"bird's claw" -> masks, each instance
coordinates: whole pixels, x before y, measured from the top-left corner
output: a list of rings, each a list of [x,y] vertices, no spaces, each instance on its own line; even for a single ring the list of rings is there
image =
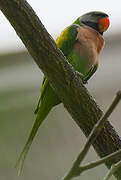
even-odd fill
[[[88,84],[88,80],[87,82],[84,78],[82,80],[83,84]]]
[[[77,74],[80,78],[83,83],[84,84],[88,84],[87,80],[85,79],[83,74],[82,74],[77,71],[76,72]]]

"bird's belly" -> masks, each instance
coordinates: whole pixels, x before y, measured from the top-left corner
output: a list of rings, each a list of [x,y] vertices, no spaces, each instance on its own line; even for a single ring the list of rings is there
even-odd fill
[[[97,64],[98,57],[97,52],[97,51],[93,42],[88,40],[89,41],[79,41],[77,40],[74,44],[72,51],[70,52],[67,58],[72,65],[75,69],[76,70],[80,72],[84,75],[88,72],[93,65]]]
[[[90,54],[89,56],[89,53],[81,53],[80,55],[80,53],[73,50],[68,56],[67,58],[69,62],[74,68],[76,71],[80,72],[84,75],[86,75],[86,74],[93,65],[95,63],[94,61],[94,57],[92,61]]]

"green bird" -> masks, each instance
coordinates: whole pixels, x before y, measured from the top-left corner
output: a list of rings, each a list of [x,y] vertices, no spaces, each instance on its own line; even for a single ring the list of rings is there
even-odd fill
[[[72,24],[63,31],[57,39],[56,42],[57,46],[63,53],[66,57],[68,61],[74,68],[77,72],[79,72],[82,78],[83,83],[87,83],[87,82],[93,74],[94,74],[98,67],[99,61],[98,57],[101,50],[104,44],[103,33],[108,29],[109,25],[109,20],[108,15],[102,12],[94,11],[96,12],[90,12],[85,14],[80,17]],[[17,162],[17,163],[20,167],[19,171],[21,171],[26,156],[35,136],[38,130],[38,129],[48,114],[53,107],[61,102],[57,95],[51,86],[47,78],[45,77],[44,77],[41,89],[39,102],[37,108],[35,112],[37,115],[32,129],[28,139],[20,156]]]

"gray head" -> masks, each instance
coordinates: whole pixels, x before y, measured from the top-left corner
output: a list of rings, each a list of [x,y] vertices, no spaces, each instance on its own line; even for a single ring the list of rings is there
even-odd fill
[[[105,13],[97,11],[93,11],[88,13],[87,13],[78,18],[78,24],[82,24],[83,22],[83,24],[92,28],[99,32],[100,34],[104,34],[102,33],[105,32],[108,28],[110,23],[109,20],[108,15]]]

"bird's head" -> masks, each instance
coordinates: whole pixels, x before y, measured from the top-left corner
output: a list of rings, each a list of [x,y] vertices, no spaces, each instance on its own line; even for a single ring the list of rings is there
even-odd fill
[[[110,23],[110,22],[107,14],[103,13],[104,12],[92,11],[94,12],[90,12],[83,15],[77,19],[79,25],[80,23],[80,25],[83,24],[92,28],[99,32],[102,36],[104,31],[105,32],[108,28]]]

